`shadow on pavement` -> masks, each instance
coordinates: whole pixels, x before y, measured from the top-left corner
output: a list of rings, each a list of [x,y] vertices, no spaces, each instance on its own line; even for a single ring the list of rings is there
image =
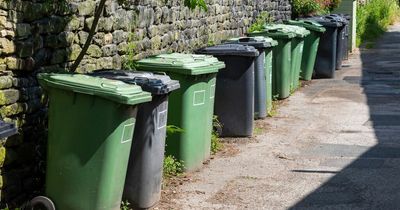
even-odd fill
[[[358,84],[362,87],[367,98],[367,102],[370,112],[370,120],[363,125],[373,127],[378,144],[370,148],[363,146],[355,146],[354,148],[365,149],[366,151],[354,161],[338,172],[332,171],[333,177],[326,182],[313,192],[294,205],[289,209],[400,209],[400,32],[388,32],[378,41],[374,49],[366,50],[361,51],[362,67],[362,77],[345,77],[344,80]],[[299,170],[293,172],[312,173],[305,171]],[[330,171],[326,171],[322,173],[327,173]]]

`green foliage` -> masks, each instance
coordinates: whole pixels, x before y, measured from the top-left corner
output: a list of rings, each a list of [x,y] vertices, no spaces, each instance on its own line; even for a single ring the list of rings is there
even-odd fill
[[[292,11],[294,16],[297,17],[312,15],[324,13],[324,9],[320,3],[314,0],[293,0],[292,3]]]
[[[262,31],[264,29],[264,25],[267,23],[270,23],[274,21],[273,17],[268,13],[268,12],[264,11],[260,13],[253,24],[249,27],[248,32],[251,33],[257,31]]]
[[[317,15],[327,14],[329,13],[339,6],[342,0],[293,0],[292,3],[292,8],[293,16],[296,17],[308,16]]]
[[[273,101],[272,104],[272,109],[268,112],[268,116],[271,117],[273,117],[277,115],[278,113],[279,101]]]
[[[170,155],[171,156],[167,156],[164,158],[163,169],[163,173],[164,177],[168,177],[175,176],[179,175],[183,173],[184,166],[183,161],[179,161],[174,157]]]
[[[397,0],[370,0],[365,4],[359,4],[357,10],[357,37],[356,41],[358,46],[365,42],[369,42],[375,40],[387,30],[388,26],[394,23],[399,16],[400,9]]]
[[[211,141],[211,153],[214,154],[221,150],[222,150],[223,146],[221,142],[220,143],[219,135],[217,131],[218,129],[219,131],[222,127],[222,125],[219,121],[217,116],[213,116],[213,128],[214,128],[212,132]]]
[[[167,125],[166,130],[167,130],[166,133],[167,131],[167,136],[171,134],[180,133],[184,132],[184,131],[183,129],[178,127],[174,125]]]
[[[124,68],[127,69],[135,69],[135,57],[137,54],[138,49],[137,48],[137,39],[138,39],[135,33],[134,32],[130,32],[132,33],[129,33],[127,41],[127,48],[126,46],[127,57],[124,63]]]
[[[256,135],[261,135],[263,133],[263,129],[258,127],[254,127],[253,133]]]
[[[130,207],[130,203],[127,201],[123,201],[122,200],[120,209],[123,210],[130,210],[131,208]]]
[[[205,0],[184,0],[184,5],[190,8],[191,9],[196,9],[194,8],[198,7],[203,10],[206,11],[208,10]]]

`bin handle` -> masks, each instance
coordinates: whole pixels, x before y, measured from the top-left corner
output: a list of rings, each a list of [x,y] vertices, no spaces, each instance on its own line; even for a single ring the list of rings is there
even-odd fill
[[[119,87],[117,85],[113,85],[108,83],[101,83],[101,87],[104,88],[110,88],[115,90]]]
[[[166,76],[166,73],[164,72],[160,72],[158,71],[153,73],[156,74]]]
[[[314,22],[306,20],[303,21],[303,22],[310,25],[313,25]]]

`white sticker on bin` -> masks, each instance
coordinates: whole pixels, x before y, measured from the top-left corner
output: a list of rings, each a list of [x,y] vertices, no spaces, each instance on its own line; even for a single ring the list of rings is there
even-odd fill
[[[162,129],[166,127],[167,119],[167,109],[159,112],[158,113],[158,122],[157,129]]]
[[[196,106],[204,105],[205,103],[205,90],[201,90],[197,91],[194,91],[193,100],[193,105]]]
[[[132,141],[134,127],[135,123],[132,123],[124,125],[123,132],[122,130],[121,142],[122,144],[127,143]]]
[[[214,99],[215,95],[215,84],[212,84],[210,87],[210,99]]]

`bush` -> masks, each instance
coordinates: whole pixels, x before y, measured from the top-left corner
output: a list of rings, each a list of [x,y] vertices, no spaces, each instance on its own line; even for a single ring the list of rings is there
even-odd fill
[[[317,15],[326,14],[338,7],[341,2],[341,0],[293,0],[292,3],[292,8],[293,16],[296,17],[300,17]]]
[[[373,41],[386,31],[389,25],[393,24],[396,20],[398,18],[400,9],[397,0],[369,0],[368,3],[364,4],[359,3],[357,10],[357,28],[356,26],[357,35],[356,42],[358,47],[365,42]]]

